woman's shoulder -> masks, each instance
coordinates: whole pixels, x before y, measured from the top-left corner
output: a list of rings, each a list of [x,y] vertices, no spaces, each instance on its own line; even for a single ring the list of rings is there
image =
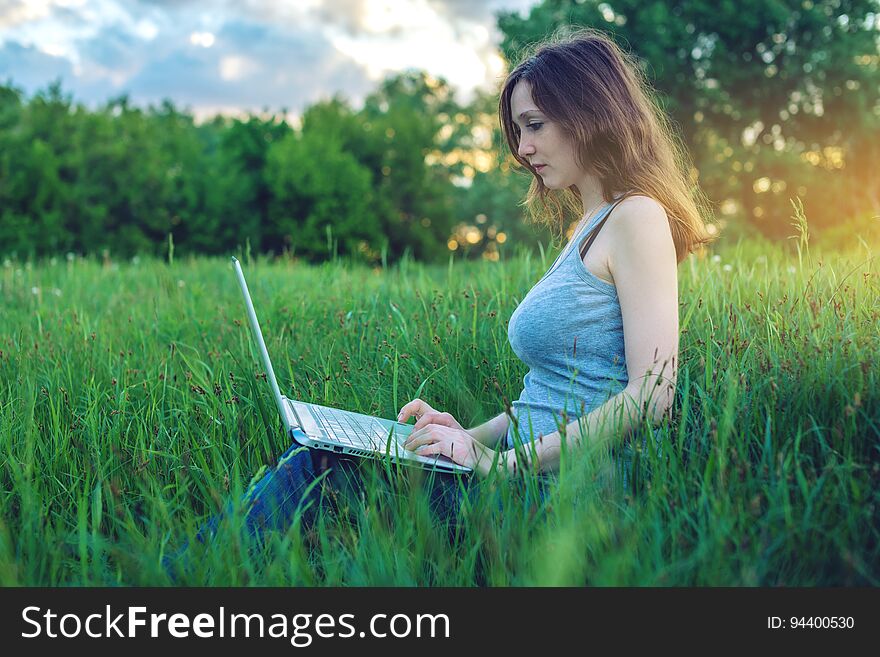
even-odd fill
[[[664,207],[659,201],[647,195],[639,193],[631,193],[619,202],[614,211],[615,216],[623,214],[629,216],[648,213],[654,216],[662,215],[665,219],[666,215]]]
[[[608,222],[613,231],[625,234],[642,229],[647,229],[665,226],[669,224],[666,212],[662,204],[650,196],[639,194],[632,194],[619,202],[614,208]]]
[[[630,253],[636,252],[647,253],[657,252],[658,248],[670,247],[674,256],[674,246],[667,213],[662,205],[651,197],[641,194],[634,194],[621,201],[613,211],[613,215],[608,222],[610,249],[610,263],[621,259],[617,255],[623,252]]]

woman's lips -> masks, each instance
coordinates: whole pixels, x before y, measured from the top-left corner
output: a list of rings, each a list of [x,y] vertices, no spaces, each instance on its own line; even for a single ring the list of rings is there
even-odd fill
[[[540,173],[546,165],[542,164],[540,165],[535,165],[534,167],[536,171],[536,172]]]

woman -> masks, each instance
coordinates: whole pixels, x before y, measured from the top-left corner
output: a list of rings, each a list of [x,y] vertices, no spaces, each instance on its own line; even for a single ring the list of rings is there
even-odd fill
[[[678,351],[677,263],[708,239],[697,205],[702,199],[689,180],[687,163],[666,119],[653,100],[636,64],[600,31],[582,30],[567,38],[544,44],[507,76],[498,106],[502,129],[515,159],[534,176],[526,202],[533,220],[549,225],[561,238],[568,216],[580,217],[559,257],[512,314],[507,333],[516,355],[529,366],[521,395],[510,409],[482,425],[466,431],[450,414],[437,412],[422,400],[413,400],[400,409],[399,421],[418,420],[405,445],[423,455],[442,454],[484,476],[494,470],[503,477],[521,471],[552,472],[558,468],[565,445],[619,443],[646,419],[656,426],[673,402]],[[293,446],[247,494],[247,523],[252,532],[289,526],[297,514],[318,507],[321,487],[328,481],[334,488],[352,480],[343,462],[331,455]],[[216,519],[204,527],[198,538],[216,528]]]
[[[655,427],[670,409],[674,398],[679,333],[676,267],[689,253],[710,240],[697,205],[704,200],[690,182],[686,160],[663,113],[658,108],[636,64],[601,32],[584,29],[567,38],[542,45],[506,77],[498,107],[502,129],[516,161],[534,176],[526,201],[533,219],[561,234],[569,211],[581,218],[556,262],[521,302],[510,319],[508,335],[515,354],[529,366],[521,395],[510,410],[475,428],[466,431],[450,414],[437,412],[418,398],[403,406],[399,419],[418,418],[406,446],[424,455],[443,454],[485,476],[493,468],[506,476],[521,470],[548,472],[558,469],[565,439],[570,445],[619,443],[646,418]]]

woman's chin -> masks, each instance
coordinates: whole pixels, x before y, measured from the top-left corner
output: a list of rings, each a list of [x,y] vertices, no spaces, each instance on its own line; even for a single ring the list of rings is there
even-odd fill
[[[544,187],[549,190],[556,191],[568,189],[569,185],[563,183],[551,173],[549,175],[545,173],[546,174],[538,174]]]

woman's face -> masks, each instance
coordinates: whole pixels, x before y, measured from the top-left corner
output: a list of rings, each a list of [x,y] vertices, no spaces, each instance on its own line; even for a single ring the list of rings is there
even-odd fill
[[[515,86],[511,95],[511,109],[514,122],[520,127],[520,138],[518,148],[519,156],[529,162],[541,177],[545,186],[550,189],[566,189],[573,185],[580,186],[586,174],[577,164],[572,140],[564,134],[562,128],[539,110],[532,99],[530,83],[522,79]]]

